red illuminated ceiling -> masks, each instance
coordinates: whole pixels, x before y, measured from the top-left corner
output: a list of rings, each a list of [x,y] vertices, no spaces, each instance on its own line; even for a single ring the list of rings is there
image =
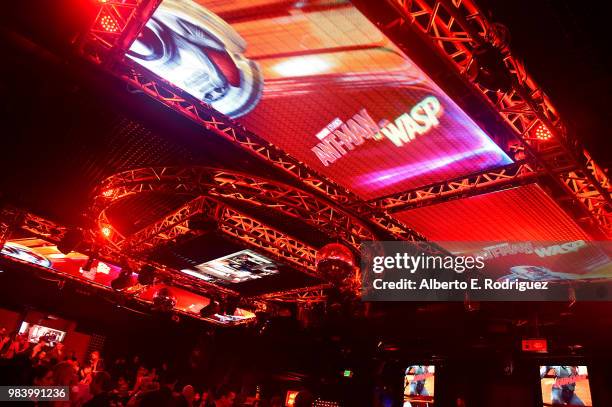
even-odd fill
[[[395,214],[399,219],[434,241],[523,241],[527,240],[546,241],[563,241],[589,238],[569,216],[536,184],[511,189],[415,209]]]

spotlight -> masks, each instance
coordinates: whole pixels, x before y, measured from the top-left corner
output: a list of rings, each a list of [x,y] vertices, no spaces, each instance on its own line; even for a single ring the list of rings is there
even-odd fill
[[[142,285],[149,285],[153,284],[154,281],[156,276],[156,269],[152,266],[147,264],[143,266],[142,267],[138,273],[138,283]]]
[[[154,307],[164,312],[168,312],[173,309],[177,302],[176,298],[168,287],[162,287],[155,293],[153,297],[153,301]]]
[[[119,31],[119,27],[113,18],[109,15],[105,15],[100,19],[100,23],[103,29],[108,32],[115,33]]]
[[[117,278],[111,281],[111,287],[116,290],[121,290],[132,286],[132,277],[131,279],[132,271],[128,268],[124,268],[121,272]]]
[[[552,134],[550,130],[543,124],[541,124],[536,128],[535,133],[535,137],[539,140],[545,141],[550,139],[552,136]]]
[[[65,255],[67,255],[71,252],[77,249],[80,244],[82,243],[83,239],[83,234],[81,230],[77,229],[69,229],[58,243],[57,246],[58,250]]]
[[[215,299],[211,299],[208,305],[207,305],[200,310],[200,316],[204,318],[210,317],[220,312],[221,311],[221,307],[220,303],[216,300]]]
[[[106,225],[101,227],[101,234],[106,238],[110,238],[110,237],[112,233],[112,229],[110,226]]]

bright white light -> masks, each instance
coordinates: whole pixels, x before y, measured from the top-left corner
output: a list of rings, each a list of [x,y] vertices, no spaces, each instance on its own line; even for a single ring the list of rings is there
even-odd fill
[[[332,65],[327,61],[317,56],[306,56],[300,57],[291,58],[276,65],[273,68],[276,72],[282,76],[288,77],[305,76],[316,74],[329,70]]]

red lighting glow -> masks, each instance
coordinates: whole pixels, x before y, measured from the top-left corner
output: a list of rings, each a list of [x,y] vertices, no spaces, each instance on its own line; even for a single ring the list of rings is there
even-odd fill
[[[119,31],[119,27],[111,16],[107,15],[105,16],[104,16],[100,19],[100,23],[102,27],[105,31],[114,33]]]
[[[111,197],[113,195],[114,191],[113,189],[108,189],[110,190],[106,190],[102,192],[102,195],[105,197]]]
[[[551,138],[552,137],[552,133],[551,132],[545,125],[541,124],[540,124],[535,131],[535,135],[537,139],[542,140],[547,140]]]

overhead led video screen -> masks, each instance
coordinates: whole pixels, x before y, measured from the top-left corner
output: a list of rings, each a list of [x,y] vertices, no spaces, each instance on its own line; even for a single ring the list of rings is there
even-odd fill
[[[333,0],[288,2],[277,0],[164,0],[128,52],[128,57],[147,69],[223,113],[238,120],[244,126],[335,181],[367,199],[374,198],[485,169],[511,163],[511,159],[420,69],[349,2]]]

